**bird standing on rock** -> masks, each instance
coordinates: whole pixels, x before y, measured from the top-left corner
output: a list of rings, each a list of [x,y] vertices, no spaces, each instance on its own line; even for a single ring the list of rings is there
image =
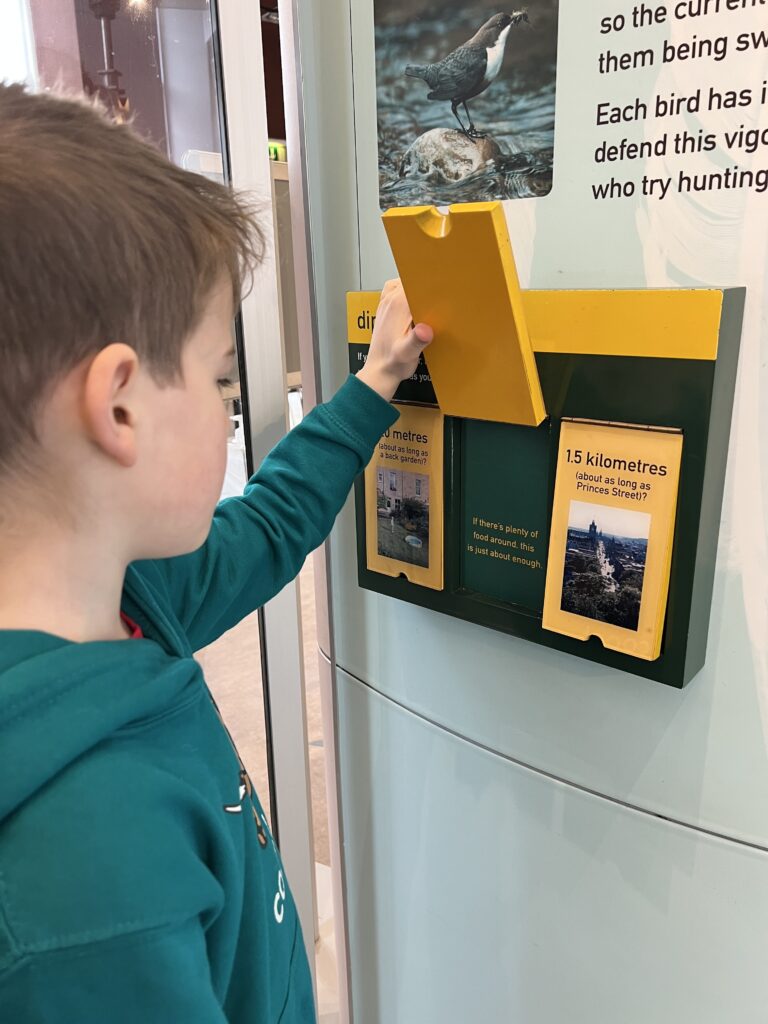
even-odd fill
[[[484,137],[473,125],[466,102],[486,90],[498,75],[502,64],[506,42],[511,26],[528,20],[527,12],[519,11],[512,14],[498,13],[485,22],[472,38],[438,62],[426,65],[406,65],[405,75],[423,79],[431,89],[427,98],[431,100],[450,100],[452,112],[456,118],[464,135],[472,140]],[[458,113],[458,106],[462,104],[470,125],[465,127]]]

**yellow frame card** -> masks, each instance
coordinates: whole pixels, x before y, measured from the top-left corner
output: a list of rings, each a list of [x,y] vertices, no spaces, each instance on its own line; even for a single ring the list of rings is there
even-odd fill
[[[605,647],[647,660],[655,660],[660,654],[668,591],[683,439],[681,431],[601,423],[565,420],[561,427],[542,626],[546,629],[582,640],[597,635]]]
[[[395,577],[403,575],[412,583],[438,590],[443,589],[443,448],[444,418],[437,408],[399,405],[400,418],[382,437],[365,472],[366,543],[367,565],[369,570]]]

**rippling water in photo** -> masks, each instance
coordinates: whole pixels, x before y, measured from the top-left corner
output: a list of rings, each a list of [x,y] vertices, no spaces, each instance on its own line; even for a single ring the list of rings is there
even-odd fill
[[[530,22],[511,26],[501,73],[485,92],[467,102],[474,125],[499,145],[502,155],[461,181],[446,180],[439,172],[401,174],[405,151],[419,136],[433,128],[459,129],[448,101],[428,101],[429,86],[422,80],[405,76],[405,64],[433,64],[469,39],[498,8],[487,3],[437,5],[411,0],[375,0],[380,203],[383,210],[392,206],[453,203],[543,196],[551,190],[554,138],[557,3],[553,0],[542,0],[528,8]],[[511,6],[502,9],[512,13],[519,8]],[[458,113],[466,120],[461,106]]]

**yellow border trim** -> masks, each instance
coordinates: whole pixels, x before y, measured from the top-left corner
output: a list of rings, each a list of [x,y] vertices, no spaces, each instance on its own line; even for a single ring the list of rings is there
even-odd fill
[[[523,291],[523,302],[534,351],[543,352],[704,360],[716,360],[723,295],[721,290],[709,289],[648,290]]]
[[[534,352],[702,360],[716,360],[723,295],[721,289],[645,289],[640,290],[531,290],[522,292],[526,320]],[[349,292],[347,297],[349,343],[369,343],[372,331],[372,323],[380,292]]]

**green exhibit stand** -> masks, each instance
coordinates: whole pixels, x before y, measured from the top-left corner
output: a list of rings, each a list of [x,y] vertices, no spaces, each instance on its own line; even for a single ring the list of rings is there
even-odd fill
[[[362,587],[673,686],[682,688],[704,665],[745,290],[731,289],[523,292],[524,307],[548,418],[538,427],[446,416],[444,482],[444,590],[436,591],[368,570],[366,559],[366,515],[362,481],[356,488],[359,582]],[[651,662],[608,649],[594,636],[585,642],[543,629],[541,622],[560,423],[565,417],[680,429],[684,440],[668,599],[661,655]],[[376,293],[352,293],[348,299],[350,370],[359,369],[370,337]],[[428,373],[428,362],[395,395],[395,402],[438,404]]]

